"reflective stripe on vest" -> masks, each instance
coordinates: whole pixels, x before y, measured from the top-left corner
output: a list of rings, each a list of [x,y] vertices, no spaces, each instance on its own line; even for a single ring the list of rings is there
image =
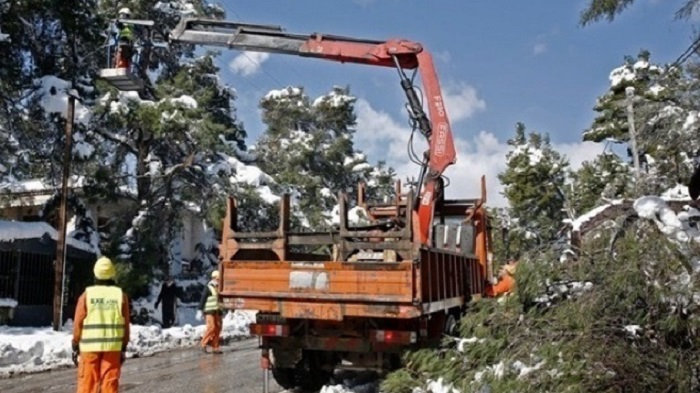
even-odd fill
[[[207,299],[205,305],[204,311],[206,312],[211,311],[215,311],[219,310],[217,291],[216,287],[212,285],[208,285],[208,286],[210,290],[211,294]]]
[[[86,305],[87,313],[83,325],[80,342],[80,352],[98,352],[121,351],[122,347],[124,332],[124,318],[122,314],[123,293],[120,288],[112,286],[92,286],[85,289],[86,297]]]

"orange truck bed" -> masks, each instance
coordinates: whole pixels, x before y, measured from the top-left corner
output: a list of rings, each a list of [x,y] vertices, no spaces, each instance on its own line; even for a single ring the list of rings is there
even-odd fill
[[[222,264],[222,281],[221,296],[225,307],[251,309],[278,314],[286,318],[302,318],[340,321],[347,317],[416,318],[426,314],[462,305],[467,302],[472,294],[481,294],[483,290],[481,266],[476,258],[442,250],[419,250],[420,256],[417,261],[385,262],[283,261],[229,261]]]

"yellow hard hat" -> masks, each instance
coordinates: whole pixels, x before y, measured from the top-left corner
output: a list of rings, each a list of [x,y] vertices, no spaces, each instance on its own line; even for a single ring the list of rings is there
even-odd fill
[[[105,257],[100,257],[96,262],[93,269],[95,277],[100,280],[109,280],[114,278],[116,272],[114,266],[112,262],[109,258]]]
[[[213,279],[218,279],[220,276],[220,274],[218,270],[214,270],[213,272],[212,270],[211,277]]]

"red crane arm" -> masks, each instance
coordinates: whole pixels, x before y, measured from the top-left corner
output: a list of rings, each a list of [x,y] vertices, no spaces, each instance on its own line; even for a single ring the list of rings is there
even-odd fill
[[[344,63],[354,63],[397,68],[407,97],[412,118],[428,141],[429,149],[424,159],[420,179],[420,200],[415,212],[420,242],[429,246],[434,212],[435,202],[442,191],[439,180],[445,169],[456,161],[456,155],[453,137],[437,75],[431,56],[420,43],[399,39],[380,41],[322,34],[303,35],[286,33],[278,26],[248,24],[207,19],[191,18],[182,20],[170,35],[171,41],[204,45],[220,46],[236,50],[286,54],[317,58]],[[411,81],[404,74],[403,69],[417,69],[420,74],[430,118],[426,114]]]

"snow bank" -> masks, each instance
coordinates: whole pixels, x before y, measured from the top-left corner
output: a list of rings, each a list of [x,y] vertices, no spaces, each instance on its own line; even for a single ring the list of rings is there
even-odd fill
[[[62,331],[54,332],[50,327],[36,328],[0,326],[0,376],[6,376],[12,374],[44,371],[72,365],[71,355],[72,325],[69,321]],[[206,326],[201,324],[195,326],[188,324],[181,327],[162,329],[158,326],[146,326],[132,325],[130,340],[127,350],[127,357],[151,356],[155,353],[175,348],[193,346],[200,340]],[[224,318],[222,335],[224,340],[236,337],[246,337],[248,333],[248,325],[254,321],[255,313],[251,311],[236,311],[227,314]]]

